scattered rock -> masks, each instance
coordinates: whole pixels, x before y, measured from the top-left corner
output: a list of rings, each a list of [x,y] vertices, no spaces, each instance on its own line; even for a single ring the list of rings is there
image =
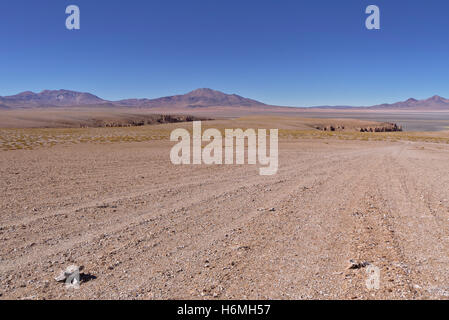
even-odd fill
[[[354,211],[352,215],[356,217],[363,217],[364,215],[365,214],[359,211]]]
[[[68,267],[63,271],[54,279],[58,282],[64,282],[69,278],[75,273],[83,270],[84,268],[85,267],[81,266],[72,265]]]
[[[357,262],[351,259],[349,262],[348,270],[349,269],[360,269],[365,267],[369,265],[370,263],[366,261],[361,262]]]
[[[403,130],[402,126],[398,126],[397,124],[393,123],[384,123],[383,125],[374,127],[370,127],[360,128],[360,132],[398,132],[403,131]]]

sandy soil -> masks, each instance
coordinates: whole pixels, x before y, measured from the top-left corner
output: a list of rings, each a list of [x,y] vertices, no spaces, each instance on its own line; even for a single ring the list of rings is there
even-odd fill
[[[257,166],[173,166],[169,160],[170,141],[65,144],[28,150],[0,151],[0,299],[175,299],[215,299],[420,299],[449,297],[449,174],[449,145],[443,144],[402,141],[347,141],[299,138],[280,141],[280,168],[275,176],[259,176]],[[79,290],[66,288],[54,280],[61,270],[73,263],[85,266],[86,279]],[[368,290],[365,285],[367,277],[366,268],[348,269],[350,259],[370,263],[381,269],[380,290]]]
[[[449,112],[399,112],[332,110],[266,107],[262,108],[250,107],[220,107],[172,109],[156,108],[141,109],[137,108],[89,106],[85,107],[63,107],[45,108],[0,110],[0,128],[65,128],[96,127],[119,123],[123,125],[142,122],[153,123],[152,118],[158,115],[164,114],[193,116],[208,119],[229,119],[244,118],[245,122],[267,123],[259,119],[270,117],[272,122],[290,125],[311,128],[326,125],[335,125],[334,119],[338,119],[338,124],[350,128],[355,126],[364,127],[379,125],[378,122],[387,123],[395,123],[403,127],[404,131],[443,131],[449,129]]]

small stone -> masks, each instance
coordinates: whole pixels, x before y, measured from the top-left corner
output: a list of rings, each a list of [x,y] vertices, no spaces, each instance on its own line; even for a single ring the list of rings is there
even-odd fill
[[[370,263],[366,261],[361,262],[357,262],[351,259],[349,262],[348,270],[349,269],[358,269],[363,268],[369,265]]]
[[[78,272],[84,269],[84,268],[85,267],[81,266],[72,265],[68,267],[63,271],[54,279],[58,282],[63,282],[73,274],[73,273]]]

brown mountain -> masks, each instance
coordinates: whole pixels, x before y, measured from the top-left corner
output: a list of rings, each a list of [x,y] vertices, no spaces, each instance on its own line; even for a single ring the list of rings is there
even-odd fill
[[[34,107],[67,106],[88,105],[105,103],[106,101],[96,96],[89,93],[85,93],[66,90],[45,90],[39,93],[35,93],[30,91],[23,92],[19,94],[11,96],[0,97],[0,104],[2,104],[11,107]]]
[[[408,100],[391,104],[383,104],[370,107],[368,109],[389,110],[421,110],[423,111],[427,110],[438,111],[449,111],[449,99],[444,98],[437,95],[430,98],[422,100],[417,100],[413,98],[408,99]]]
[[[234,94],[228,94],[218,91],[206,88],[202,88],[190,92],[186,94],[170,96],[153,99],[128,99],[117,101],[108,101],[100,98],[92,94],[66,90],[45,90],[39,93],[28,91],[16,95],[10,96],[0,97],[0,109],[6,109],[42,107],[59,107],[88,106],[92,108],[101,107],[107,108],[122,107],[135,107],[145,109],[155,109],[161,112],[166,111],[201,112],[225,107],[227,111],[236,109],[228,107],[240,107],[252,112],[264,112],[269,109],[273,109],[277,112],[291,112],[305,110],[321,109],[356,110],[372,110],[387,111],[391,110],[404,111],[449,111],[449,99],[444,98],[436,95],[428,99],[418,100],[411,98],[405,101],[389,104],[384,104],[367,107],[333,106],[322,106],[310,108],[289,108],[270,106],[258,101],[250,99]]]
[[[222,92],[206,88],[201,88],[183,95],[170,96],[154,99],[130,99],[118,101],[114,103],[122,106],[145,107],[155,107],[159,108],[170,107],[180,108],[184,107],[191,108],[199,108],[217,106],[259,106],[266,105],[258,101],[242,97],[235,94],[226,94]]]
[[[181,109],[200,108],[219,106],[229,107],[232,106],[249,107],[256,106],[266,106],[263,103],[234,94],[228,94],[210,89],[202,88],[193,91],[183,95],[178,95],[165,97],[154,99],[129,99],[117,101],[107,101],[89,93],[84,93],[66,90],[47,90],[37,93],[28,91],[12,96],[0,97],[0,106],[15,108],[46,107],[75,106],[118,106],[125,107]]]

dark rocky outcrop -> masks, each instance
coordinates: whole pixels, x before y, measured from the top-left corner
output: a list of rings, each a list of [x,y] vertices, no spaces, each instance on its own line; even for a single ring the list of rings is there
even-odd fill
[[[379,123],[379,125],[369,125],[361,127],[356,128],[352,127],[347,127],[343,125],[319,125],[315,126],[315,129],[323,131],[331,132],[340,131],[348,131],[371,132],[393,132],[402,131],[402,126],[398,126],[397,124],[393,123]]]
[[[380,126],[374,126],[362,128],[360,128],[360,132],[398,132],[402,131],[402,126],[398,126],[397,124],[393,123],[387,123]]]
[[[345,126],[339,125],[329,125],[325,126],[315,126],[316,129],[323,131],[341,131],[345,130]]]
[[[79,125],[85,127],[128,127],[149,125],[169,123],[189,122],[193,121],[202,120],[210,120],[212,119],[200,118],[196,117],[187,115],[144,115],[137,117],[127,117],[120,119],[103,120],[99,120],[93,119],[93,121],[90,125],[86,124]]]

